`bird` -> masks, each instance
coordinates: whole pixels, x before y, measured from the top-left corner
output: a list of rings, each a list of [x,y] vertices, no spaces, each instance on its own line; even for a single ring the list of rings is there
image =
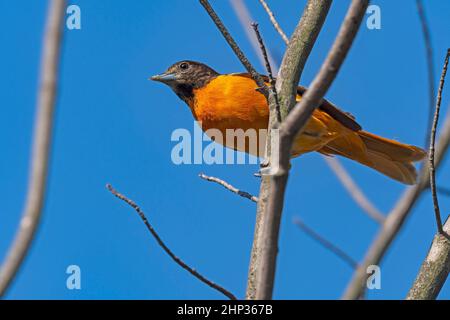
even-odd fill
[[[206,133],[214,129],[218,130],[225,135],[226,130],[267,130],[269,119],[269,108],[267,100],[249,73],[239,73],[221,74],[205,64],[189,60],[183,60],[171,65],[165,72],[150,77],[151,80],[157,81],[169,86],[177,96],[187,104],[195,120],[201,123],[202,129]],[[315,151],[327,156],[341,156],[358,162],[402,183],[411,185],[417,183],[417,173],[413,162],[418,162],[426,156],[426,152],[421,148],[385,138],[363,130],[352,114],[343,111],[324,98],[315,110],[302,131],[295,138],[291,152],[291,159],[306,153]],[[225,146],[261,157],[263,156],[263,150],[251,150],[246,146],[237,147],[229,141],[218,141]],[[296,100],[300,100],[307,88],[298,85]],[[265,82],[269,81],[268,77],[264,77]]]

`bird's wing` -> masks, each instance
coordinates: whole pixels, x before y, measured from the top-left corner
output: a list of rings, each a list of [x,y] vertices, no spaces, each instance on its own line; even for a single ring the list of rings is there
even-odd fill
[[[318,108],[319,109],[325,112],[344,126],[354,131],[358,131],[362,129],[362,128],[356,121],[354,116],[347,112],[343,111],[324,98]],[[302,86],[297,86],[297,93],[301,96],[306,92],[307,88]],[[251,78],[251,75],[247,73],[235,73],[232,75],[247,77]],[[266,75],[261,75],[265,82],[269,82],[269,77],[265,76]]]
[[[358,131],[363,128],[358,124],[353,115],[340,109],[336,106],[327,100],[322,98],[322,103],[319,105],[319,109],[325,112],[346,127],[354,131]],[[297,94],[302,95],[308,90],[302,86],[297,86]]]

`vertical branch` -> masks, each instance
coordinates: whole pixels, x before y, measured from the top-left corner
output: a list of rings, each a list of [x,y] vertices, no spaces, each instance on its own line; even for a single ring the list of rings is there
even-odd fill
[[[270,299],[272,295],[274,280],[279,224],[281,216],[281,206],[277,215],[269,214],[268,202],[272,186],[271,176],[263,175],[261,181],[255,226],[254,237],[248,275],[246,297],[248,299]],[[293,84],[291,92],[284,92],[283,94],[294,96],[289,101],[293,99],[295,102],[295,90],[306,60],[310,53],[322,26],[332,1],[314,1],[310,0],[294,33],[289,44],[279,72],[278,79],[276,84],[279,100],[284,99],[281,95],[278,85],[283,83],[285,87],[288,80]],[[271,110],[269,120],[269,129],[276,127],[278,123],[276,114]],[[271,129],[266,144],[266,154],[270,158],[270,143],[272,132]],[[280,105],[280,111],[283,118],[287,112],[287,108]],[[267,247],[267,238],[272,245],[273,246]]]
[[[436,134],[439,117],[442,98],[442,93],[445,81],[445,76],[446,76],[450,53],[450,49],[448,49],[445,60],[440,81],[439,89],[436,101],[436,110],[434,116],[431,132],[430,139],[429,153],[430,183],[435,215],[437,226],[438,233],[443,234],[442,224],[439,205],[436,188],[435,167],[434,161],[435,155],[435,144]]]
[[[37,101],[37,114],[35,122],[33,146],[29,182],[25,206],[17,233],[0,271],[0,296],[4,295],[17,272],[28,251],[39,223],[45,196],[50,149],[52,134],[54,108],[57,89],[57,78],[59,63],[63,21],[65,10],[65,0],[52,0],[49,5],[45,33],[43,43],[43,50],[41,64],[40,84]]]
[[[408,300],[432,300],[436,299],[446,280],[450,271],[450,240],[449,236],[450,232],[450,219],[447,219],[442,233],[437,233],[434,238],[427,256],[423,263],[417,276],[406,298]]]
[[[290,152],[295,137],[301,130],[321,100],[334,79],[347,54],[356,35],[369,1],[354,0],[351,4],[337,37],[323,65],[308,91],[304,95],[296,108],[292,110],[280,127],[279,163],[278,172],[273,176],[262,181],[262,189],[265,182],[267,190],[261,189],[257,220],[247,291],[247,298],[254,299],[270,299],[272,295],[276,265],[276,257],[278,250],[278,237],[285,190],[288,177]],[[314,30],[314,37],[307,36],[306,38],[313,42],[305,45],[305,33],[301,35],[299,30],[295,31],[284,57],[277,82],[277,87],[280,99],[281,109],[289,110],[291,102],[295,102],[295,94],[297,85],[303,65],[328,11],[329,3],[318,1],[310,1],[306,11],[310,10],[309,15],[316,17],[305,24],[305,13],[299,25],[303,32]],[[279,150],[273,149],[272,155]]]
[[[433,51],[431,41],[431,37],[430,32],[424,10],[422,0],[416,0],[416,4],[421,25],[426,51],[427,58],[428,80],[429,107],[428,114],[427,128],[425,144],[426,145],[429,143],[430,139],[431,128],[433,119],[434,106],[435,102],[435,84],[434,86],[435,76],[433,66],[434,65],[433,56]]]
[[[435,176],[435,166],[434,162],[435,150],[435,140],[443,89],[450,55],[450,49],[448,49],[445,60],[440,81],[436,103],[436,107],[430,135],[429,158],[429,175],[432,196],[434,207],[435,217],[438,231],[433,241],[427,257],[423,263],[415,281],[407,296],[407,299],[436,299],[450,272],[450,219],[448,219],[443,229],[442,225],[436,187]]]
[[[327,15],[332,1],[330,0],[309,0],[305,10],[292,36],[282,61],[278,76],[276,87],[280,98],[280,105],[283,119],[296,103],[296,91],[303,69],[310,54]]]

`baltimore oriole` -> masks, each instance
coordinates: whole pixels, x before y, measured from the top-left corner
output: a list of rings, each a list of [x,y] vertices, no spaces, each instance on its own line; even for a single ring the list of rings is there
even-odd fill
[[[159,81],[171,87],[174,92],[188,105],[195,119],[201,122],[203,131],[214,128],[224,132],[228,129],[253,129],[257,130],[266,129],[268,125],[269,109],[266,99],[263,94],[256,90],[258,86],[248,73],[220,74],[205,64],[187,60],[173,64],[162,74],[151,77],[152,80]],[[316,109],[304,128],[303,133],[296,138],[292,150],[292,158],[307,152],[316,151],[326,155],[340,155],[370,167],[394,179],[407,184],[415,184],[417,175],[413,162],[424,159],[426,152],[420,148],[384,138],[362,130],[361,126],[356,122],[353,116],[340,110],[328,101],[324,99],[320,106]],[[297,101],[307,89],[303,87],[298,87]],[[227,146],[226,140],[223,144]]]

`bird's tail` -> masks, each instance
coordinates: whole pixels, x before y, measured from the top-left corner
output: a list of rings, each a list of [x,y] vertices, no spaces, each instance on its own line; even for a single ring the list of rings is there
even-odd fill
[[[319,152],[330,155],[340,155],[359,162],[376,170],[394,179],[406,184],[412,184],[416,183],[417,177],[417,173],[413,163],[421,160],[426,156],[426,152],[421,148],[381,137],[365,131],[361,131],[353,132],[333,140],[320,150]]]

